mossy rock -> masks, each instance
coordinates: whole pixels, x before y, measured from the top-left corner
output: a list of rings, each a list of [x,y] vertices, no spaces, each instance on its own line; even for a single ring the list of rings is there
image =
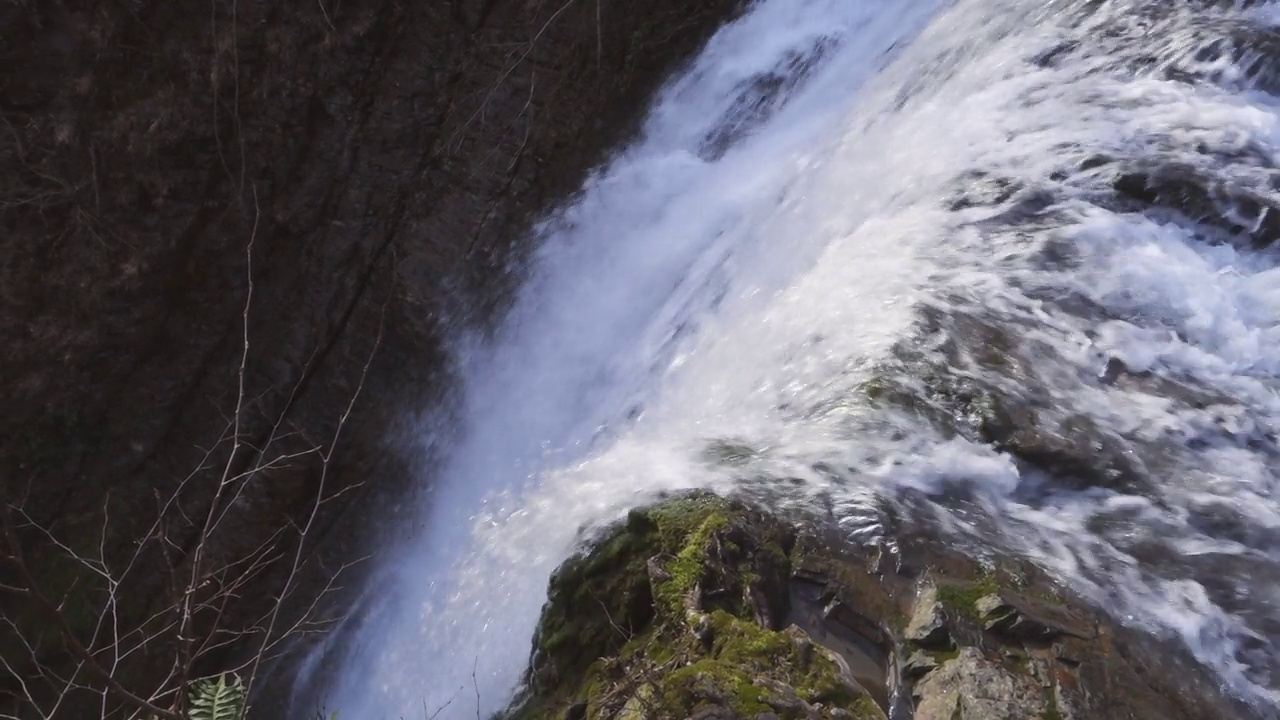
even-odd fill
[[[694,492],[637,511],[599,535],[588,550],[564,563],[552,579],[523,693],[502,716],[511,720],[714,720],[884,718],[895,684],[914,698],[917,720],[952,720],[956,713],[995,718],[1128,717],[1138,720],[1196,720],[1207,717],[1258,717],[1236,699],[1226,696],[1183,647],[1111,622],[1029,563],[1002,556],[980,561],[970,551],[942,538],[898,528],[898,559],[891,567],[874,561],[868,548],[847,543],[818,517],[783,519],[747,502]],[[951,643],[944,647],[916,648],[908,639],[905,619],[925,600],[938,606]],[[894,655],[921,650],[915,662]]]
[[[953,581],[938,585],[937,591],[938,601],[947,609],[975,622],[980,618],[977,603],[981,598],[997,593],[1001,588],[995,576],[989,573],[982,573],[967,581]]]
[[[571,558],[554,575],[539,627],[525,694],[506,714],[511,718],[685,718],[714,708],[721,717],[752,717],[770,712],[780,718],[825,717],[879,718],[880,710],[854,683],[842,676],[839,662],[796,627],[780,628],[787,614],[794,533],[791,527],[743,502],[697,492],[631,512],[626,520],[607,530],[588,553]]]

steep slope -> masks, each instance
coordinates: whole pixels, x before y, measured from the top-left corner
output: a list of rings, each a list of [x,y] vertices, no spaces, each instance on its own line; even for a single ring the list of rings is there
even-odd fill
[[[253,557],[250,593],[223,574],[207,596],[229,602],[194,619],[194,630],[239,630],[255,624],[287,582],[301,527],[332,561],[294,591],[300,606],[365,540],[358,517],[399,492],[424,458],[395,449],[400,420],[447,396],[449,384],[439,345],[447,328],[484,323],[511,288],[523,230],[542,207],[576,187],[601,152],[629,131],[631,120],[659,79],[734,9],[732,0],[557,3],[453,0],[449,2],[76,2],[55,0],[0,7],[0,55],[9,69],[0,83],[1,340],[6,394],[0,451],[7,545],[1,572],[9,625],[0,631],[0,650],[13,667],[0,676],[0,707],[10,713],[22,694],[59,695],[73,654],[49,613],[60,604],[70,632],[94,655],[115,641],[93,631],[110,610],[129,628],[151,614],[175,614],[183,593],[173,580]],[[144,694],[165,689],[164,633],[115,673]],[[219,670],[244,654],[241,642],[206,651],[197,670]],[[67,553],[99,561],[120,581],[119,591]],[[70,702],[60,709],[70,717],[90,712]],[[102,713],[114,713],[120,698],[111,693]]]

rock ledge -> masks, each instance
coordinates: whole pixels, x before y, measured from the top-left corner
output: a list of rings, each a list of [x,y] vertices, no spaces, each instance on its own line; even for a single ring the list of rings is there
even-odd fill
[[[1036,569],[1012,560],[985,568],[955,548],[924,536],[902,539],[900,563],[892,572],[873,572],[873,553],[832,539],[815,518],[786,520],[745,501],[696,492],[635,511],[554,573],[536,638],[524,689],[503,716],[517,719],[706,720],[860,719],[925,720],[1066,720],[1107,717],[1140,720],[1195,720],[1208,717],[1250,717],[1254,714],[1222,693],[1215,682],[1183,649],[1112,623],[1053,585]]]

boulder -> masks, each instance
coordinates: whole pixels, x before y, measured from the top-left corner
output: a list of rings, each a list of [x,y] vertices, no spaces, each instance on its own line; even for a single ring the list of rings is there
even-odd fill
[[[1032,565],[1008,557],[981,564],[946,540],[901,529],[896,570],[875,572],[875,549],[852,545],[821,517],[800,514],[785,520],[747,501],[694,492],[633,512],[627,521],[607,529],[553,576],[524,690],[504,715],[505,720],[600,719],[859,720],[912,717],[916,720],[1122,718],[1133,720],[1199,720],[1219,717],[1260,718],[1256,711],[1224,694],[1215,678],[1194,660],[1183,646],[1124,627],[1066,593]],[[594,594],[604,602],[583,602]]]
[[[986,595],[976,600],[975,609],[986,631],[1025,643],[1047,643],[1065,633],[1087,638],[1092,636],[1092,628],[1079,617],[1074,617],[1064,608],[1055,608],[1048,603],[1007,593]]]
[[[560,718],[570,709],[588,718],[701,719],[774,717],[784,720],[816,718],[883,718],[880,707],[856,681],[841,656],[817,644],[798,626],[774,629],[787,615],[795,532],[791,526],[745,503],[698,492],[631,513],[627,521],[606,531],[587,552],[568,561],[554,574],[540,624],[524,695],[508,710],[508,718]]]
[[[910,655],[902,666],[902,671],[904,678],[910,681],[918,680],[926,675],[939,666],[938,661],[931,655],[923,651],[917,650]]]
[[[938,598],[937,588],[932,585],[926,585],[921,590],[910,619],[904,633],[906,639],[923,648],[941,649],[953,646],[947,627],[944,610]]]
[[[927,675],[916,688],[918,699],[914,720],[953,720],[957,718],[979,718],[983,720],[1023,720],[1045,716],[1046,698],[1044,690],[1029,676],[1009,671],[998,663],[986,660],[977,648],[967,647],[961,649],[958,656]]]

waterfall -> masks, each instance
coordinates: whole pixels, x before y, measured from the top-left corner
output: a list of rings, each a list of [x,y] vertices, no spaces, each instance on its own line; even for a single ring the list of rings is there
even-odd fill
[[[379,552],[376,572],[351,618],[312,659],[339,669],[321,683],[300,682],[295,716],[308,719],[320,705],[351,718],[476,717],[501,710],[520,681],[549,574],[593,529],[663,492],[695,487],[748,488],[777,503],[823,503],[857,539],[878,538],[877,502],[898,502],[967,541],[1036,561],[1125,621],[1184,643],[1230,687],[1265,707],[1280,707],[1280,511],[1275,427],[1280,427],[1280,272],[1271,224],[1280,205],[1274,42],[1279,13],[1267,5],[1201,1],[761,0],[728,25],[655,97],[639,137],[592,176],[578,196],[535,228],[537,250],[512,311],[491,334],[456,339],[454,361],[464,384],[454,442],[434,470],[426,505],[410,513],[405,542]],[[1036,409],[1038,422],[1085,427],[1100,466],[1116,447],[1115,482],[1063,482],[973,434],[940,428],[868,398],[868,382],[958,358],[969,364],[963,375]],[[982,344],[1018,351],[981,362]]]

